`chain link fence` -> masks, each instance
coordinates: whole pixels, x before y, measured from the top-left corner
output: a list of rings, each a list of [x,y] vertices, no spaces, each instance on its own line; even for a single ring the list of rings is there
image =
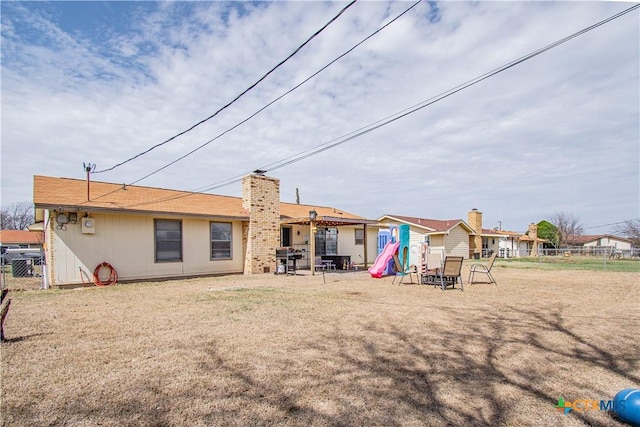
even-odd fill
[[[580,246],[578,247],[550,248],[542,249],[540,254],[543,256],[562,257],[578,256],[615,259],[619,259],[640,258],[640,249],[636,248],[632,248],[628,250],[621,250],[611,246]]]
[[[20,252],[14,251],[8,251],[0,257],[0,289],[39,289],[43,288],[44,280],[45,259],[43,253],[39,251],[24,251]]]

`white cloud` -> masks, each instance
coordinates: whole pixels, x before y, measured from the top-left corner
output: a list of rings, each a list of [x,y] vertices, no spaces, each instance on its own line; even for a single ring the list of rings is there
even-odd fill
[[[393,213],[444,219],[463,218],[473,206],[483,211],[486,223],[502,221],[503,227],[519,230],[558,211],[572,212],[588,227],[637,217],[639,202],[639,26],[636,11],[387,126],[318,155],[273,172],[281,180],[282,200],[293,201],[298,187],[303,202],[333,206],[370,217]],[[50,15],[34,12],[21,4],[2,5],[2,204],[31,199],[32,174],[83,178],[82,162],[96,162],[99,169],[112,166],[176,134],[215,112],[273,67],[343,7],[344,3],[296,2],[250,3],[145,3],[143,7],[131,2],[130,22],[108,25],[98,41],[94,35],[67,30]],[[438,20],[430,20],[434,12],[425,1],[337,63],[242,126],[206,146],[196,154],[139,183],[143,185],[192,190],[247,172],[346,134],[456,86],[626,8],[628,4],[597,2],[440,2]],[[230,108],[188,134],[112,172],[95,175],[94,179],[132,182],[202,144],[239,122],[308,76],[404,10],[410,3],[360,2],[355,5],[301,51]],[[240,195],[238,183],[215,192]]]

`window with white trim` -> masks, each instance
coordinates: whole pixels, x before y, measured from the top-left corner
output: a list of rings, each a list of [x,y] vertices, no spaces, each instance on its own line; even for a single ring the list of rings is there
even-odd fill
[[[211,222],[211,260],[217,260],[232,259],[232,224],[225,222]]]
[[[155,262],[182,262],[182,222],[178,220],[155,219],[154,223],[155,231]]]

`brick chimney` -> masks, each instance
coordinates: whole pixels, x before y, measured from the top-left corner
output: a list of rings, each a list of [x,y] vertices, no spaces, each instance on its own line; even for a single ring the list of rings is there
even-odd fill
[[[528,227],[528,235],[533,241],[530,256],[537,256],[538,254],[538,243],[537,241],[538,237],[538,233],[537,235],[538,228],[537,224],[533,223],[531,223]]]
[[[476,253],[480,254],[482,250],[482,238],[480,234],[482,233],[482,214],[483,213],[474,208],[468,212],[468,224],[472,227],[476,234],[470,242],[470,251],[473,251],[474,255]]]
[[[248,224],[243,224],[243,236],[246,243],[244,263],[244,274],[272,273],[276,271],[276,249],[279,245],[280,233],[280,207],[279,180],[259,174],[251,174],[244,177],[242,183],[242,206],[249,216]]]

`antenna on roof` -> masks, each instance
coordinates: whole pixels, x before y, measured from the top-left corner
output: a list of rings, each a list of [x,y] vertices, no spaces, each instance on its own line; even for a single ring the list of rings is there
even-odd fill
[[[94,172],[96,167],[96,164],[88,163],[84,163],[83,161],[83,167],[86,173],[87,179],[87,201],[90,201],[90,173]]]

